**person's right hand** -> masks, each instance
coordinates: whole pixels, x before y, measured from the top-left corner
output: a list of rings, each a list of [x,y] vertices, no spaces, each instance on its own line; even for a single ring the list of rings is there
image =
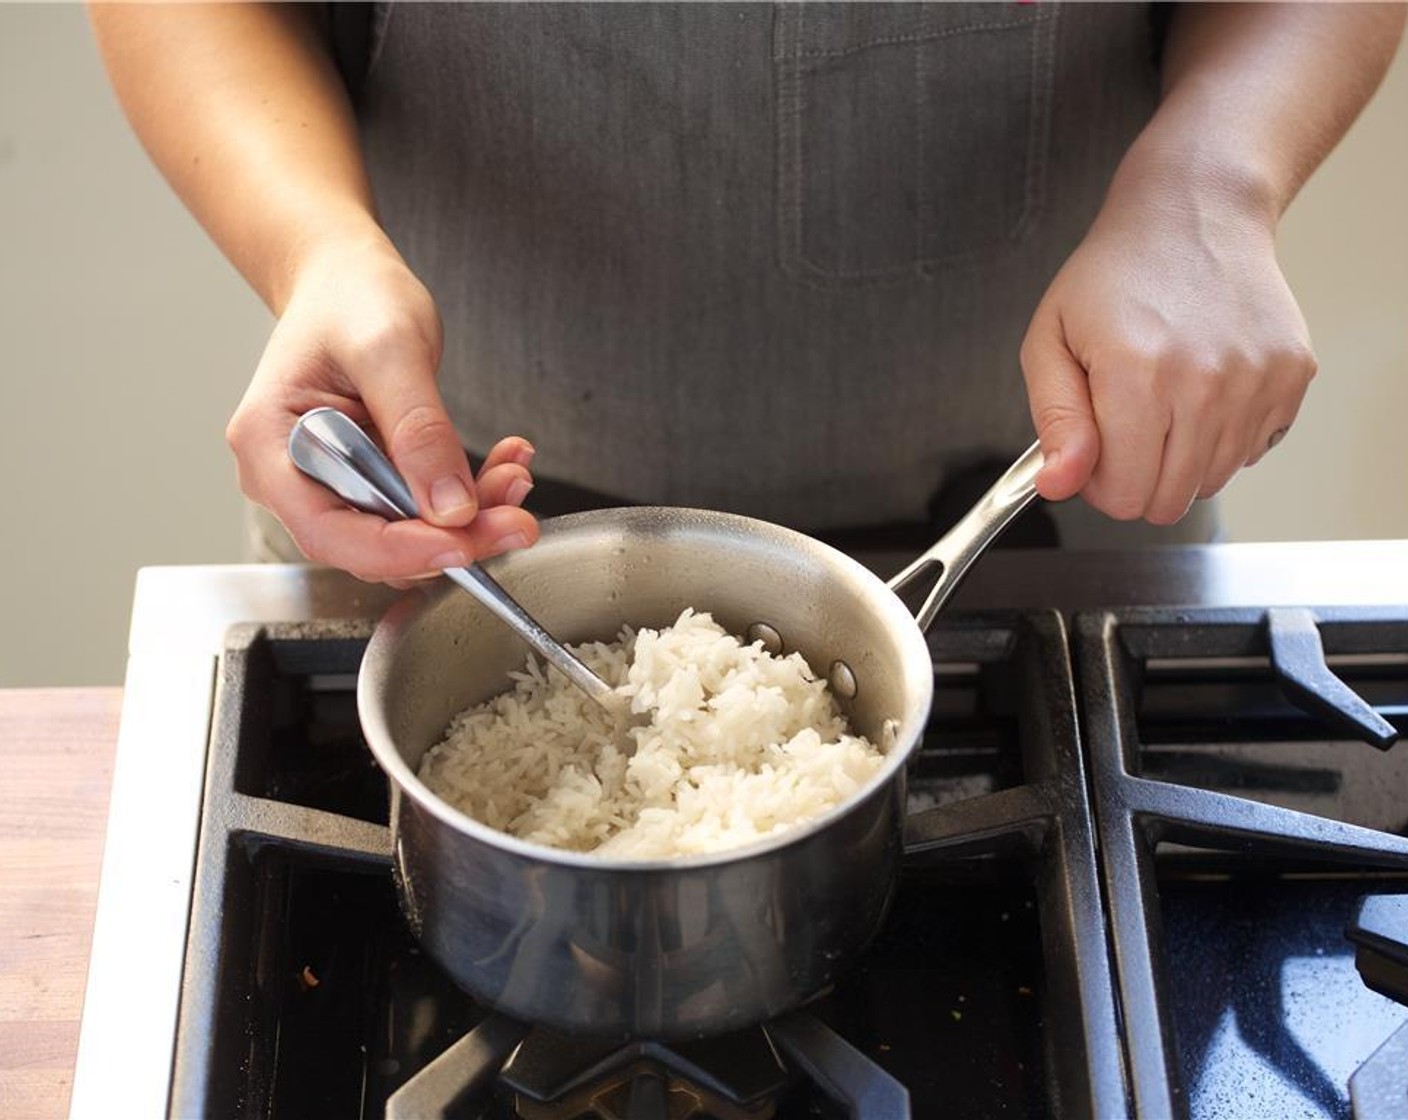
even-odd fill
[[[374,241],[316,253],[301,269],[249,387],[229,424],[226,436],[236,456],[241,490],[276,516],[308,559],[343,569],[367,581],[403,582],[533,543],[539,534],[535,519],[519,506],[533,483],[528,468],[534,449],[524,438],[510,437],[494,445],[475,479],[435,384],[443,336],[432,297],[388,243]],[[406,479],[423,514],[420,520],[392,522],[354,510],[298,470],[289,459],[286,442],[299,416],[319,406],[334,406],[367,427]]]

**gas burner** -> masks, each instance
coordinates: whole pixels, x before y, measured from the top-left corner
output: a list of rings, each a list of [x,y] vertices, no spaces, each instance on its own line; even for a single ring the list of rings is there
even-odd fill
[[[501,1071],[500,1084],[513,1094],[515,1111],[524,1120],[580,1120],[585,1117],[613,1120],[658,1117],[663,1120],[773,1120],[778,1095],[787,1087],[788,1076],[764,1030],[756,1029],[711,1039],[667,1045],[646,1040],[623,1043],[576,1037],[541,1027],[529,1033]]]
[[[572,1036],[545,1028],[529,1028],[501,1016],[491,1016],[401,1087],[387,1103],[384,1120],[416,1120],[449,1116],[452,1109],[481,1108],[496,1091],[510,1100],[514,1116],[522,1120],[773,1120],[782,1097],[796,1081],[808,1079],[854,1120],[909,1120],[909,1093],[895,1079],[811,1015],[798,1013],[761,1027],[712,1038],[672,1043],[639,1040],[624,1042]]]
[[[586,1086],[557,1102],[539,1103],[520,1096],[514,1102],[515,1115],[521,1120],[635,1120],[640,1116],[664,1120],[772,1120],[776,1113],[776,1102],[767,1098],[750,1107],[735,1104],[716,1096],[704,1087],[672,1076],[664,1066],[644,1059],[627,1066],[601,1082]]]

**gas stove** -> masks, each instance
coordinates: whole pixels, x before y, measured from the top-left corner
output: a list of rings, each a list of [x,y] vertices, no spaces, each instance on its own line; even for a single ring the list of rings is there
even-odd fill
[[[911,775],[906,864],[884,929],[851,972],[794,1014],[734,1035],[677,1043],[570,1036],[500,1016],[457,989],[419,949],[399,913],[391,878],[385,783],[360,738],[353,691],[360,652],[392,594],[328,571],[298,567],[151,568],[139,574],[107,847],[71,1116],[166,1116],[648,1120],[1044,1116],[1404,1117],[1408,1111],[1408,754],[1392,740],[1408,726],[1408,542],[1207,547],[1114,554],[1001,551],[986,557],[929,636],[936,681],[934,711]],[[904,557],[862,557],[884,574]]]

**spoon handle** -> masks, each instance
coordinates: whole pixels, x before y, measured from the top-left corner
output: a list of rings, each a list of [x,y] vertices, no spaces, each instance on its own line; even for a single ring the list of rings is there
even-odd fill
[[[402,476],[361,427],[335,408],[323,407],[304,414],[295,425],[289,437],[289,455],[297,468],[355,508],[391,520],[415,519],[419,514],[417,503]],[[477,564],[472,562],[464,567],[445,569],[443,573],[514,630],[529,646],[567,676],[570,681],[603,707],[615,711],[616,696],[611,687],[553,637],[511,595]]]

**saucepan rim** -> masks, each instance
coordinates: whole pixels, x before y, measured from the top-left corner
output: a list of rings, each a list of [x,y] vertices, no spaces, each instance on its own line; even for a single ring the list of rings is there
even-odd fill
[[[803,824],[749,843],[715,852],[672,858],[605,857],[526,841],[486,825],[447,803],[422,783],[395,745],[379,696],[388,676],[385,665],[405,632],[446,597],[465,594],[446,580],[433,587],[408,591],[380,619],[362,659],[357,682],[357,706],[362,729],[375,759],[399,792],[457,832],[523,858],[599,873],[666,873],[728,864],[802,845],[875,797],[888,795],[895,778],[919,742],[932,705],[933,689],[932,663],[924,633],[906,605],[879,577],[848,555],[805,534],[758,519],[714,511],[668,507],[632,506],[565,515],[543,521],[540,545],[575,530],[603,525],[629,527],[632,522],[665,517],[686,521],[700,518],[753,535],[777,537],[801,550],[815,552],[859,584],[878,609],[887,615],[886,628],[902,631],[900,672],[909,672],[908,665],[923,666],[916,672],[918,691],[906,712],[897,715],[898,725],[883,768],[844,801]],[[483,562],[492,575],[511,564],[513,554]],[[485,610],[466,597],[464,606],[471,611]]]

